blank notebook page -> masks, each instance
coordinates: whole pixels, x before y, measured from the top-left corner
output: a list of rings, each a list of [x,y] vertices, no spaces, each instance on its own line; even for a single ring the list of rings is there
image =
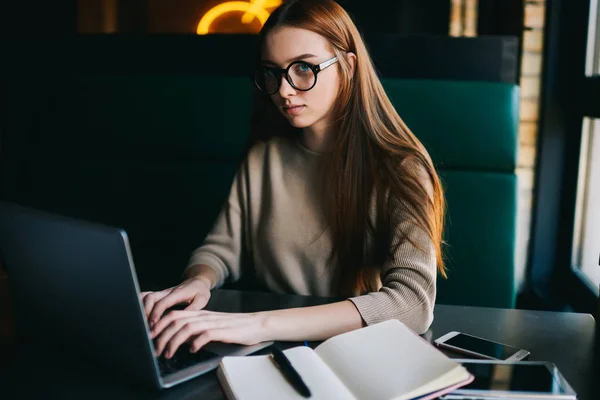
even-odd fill
[[[346,384],[358,399],[368,399],[373,400],[414,397],[405,395],[424,385],[428,386],[424,394],[437,390],[427,384],[441,377],[463,381],[469,377],[468,372],[458,364],[447,357],[398,321],[393,320],[371,326],[366,330],[357,330],[351,334],[334,337],[317,347],[316,352]],[[442,383],[441,387],[448,386]]]
[[[249,356],[245,357],[225,357],[221,360],[223,372],[236,400],[273,399],[304,399],[286,380],[268,356]],[[311,391],[312,399],[316,400],[325,399],[356,400],[348,390],[316,354],[310,347],[297,347],[283,351]]]

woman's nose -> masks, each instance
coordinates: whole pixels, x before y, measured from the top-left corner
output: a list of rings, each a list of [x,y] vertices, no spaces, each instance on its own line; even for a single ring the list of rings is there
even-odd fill
[[[291,95],[295,95],[296,91],[287,80],[285,75],[282,75],[280,84],[279,93],[281,97],[286,97]]]

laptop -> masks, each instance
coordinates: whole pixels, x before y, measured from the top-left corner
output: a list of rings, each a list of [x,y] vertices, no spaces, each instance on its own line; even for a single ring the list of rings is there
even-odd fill
[[[273,342],[264,342],[252,346],[220,343],[210,343],[194,355],[183,345],[170,361],[154,355],[154,347],[140,297],[140,291],[127,235],[122,229],[106,226],[48,213],[0,201],[0,260],[8,273],[15,310],[15,325],[19,338],[55,348],[59,347],[107,368],[112,373],[125,374],[154,388],[167,388],[214,370],[223,356],[245,356],[269,346]]]

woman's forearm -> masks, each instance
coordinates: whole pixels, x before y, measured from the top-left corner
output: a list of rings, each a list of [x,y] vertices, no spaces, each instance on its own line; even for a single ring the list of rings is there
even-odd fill
[[[194,278],[205,279],[210,283],[210,291],[216,287],[218,280],[217,274],[214,269],[207,265],[200,264],[189,267],[184,273],[184,278],[185,280]]]
[[[310,307],[296,308],[262,312],[264,319],[265,340],[295,341],[312,340],[316,341],[324,340],[336,335],[363,327],[364,321],[354,305],[350,300],[335,303]]]

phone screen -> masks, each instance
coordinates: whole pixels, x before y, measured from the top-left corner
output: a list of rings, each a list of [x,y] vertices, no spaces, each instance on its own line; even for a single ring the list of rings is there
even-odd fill
[[[514,364],[510,365],[490,364],[481,364],[464,362],[462,365],[473,374],[475,378],[473,382],[460,389],[484,390],[505,391],[530,392],[542,393],[563,394],[565,392],[550,370],[544,365],[522,365]]]
[[[510,357],[520,350],[519,349],[509,346],[489,341],[464,334],[461,333],[444,342],[449,345],[481,354],[498,359],[504,360]]]

